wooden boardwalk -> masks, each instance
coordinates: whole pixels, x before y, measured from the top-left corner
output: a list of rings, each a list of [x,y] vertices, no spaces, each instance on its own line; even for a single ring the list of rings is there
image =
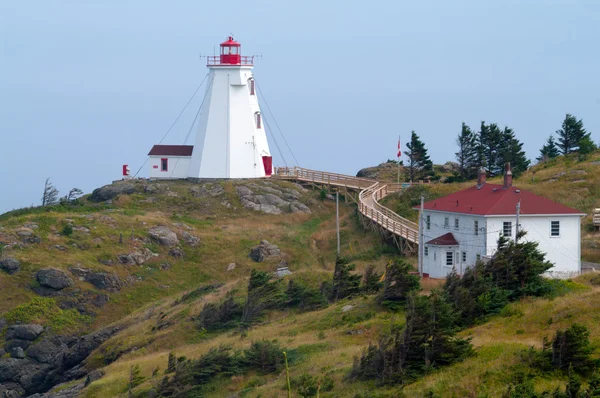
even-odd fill
[[[364,226],[372,226],[394,239],[401,249],[410,252],[415,252],[418,244],[418,224],[404,218],[377,202],[388,195],[402,191],[411,185],[410,183],[399,184],[379,182],[371,179],[356,177],[340,174],[313,170],[297,167],[292,168],[276,168],[273,178],[291,180],[329,186],[358,192],[357,203]]]

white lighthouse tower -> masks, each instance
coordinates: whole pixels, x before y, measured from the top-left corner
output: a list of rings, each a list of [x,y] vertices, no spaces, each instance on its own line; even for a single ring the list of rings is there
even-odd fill
[[[207,88],[187,176],[193,178],[255,178],[269,176],[272,171],[272,161],[257,97],[252,71],[254,56],[241,56],[241,45],[230,36],[227,41],[220,44],[220,55],[208,57],[207,64],[209,71]]]

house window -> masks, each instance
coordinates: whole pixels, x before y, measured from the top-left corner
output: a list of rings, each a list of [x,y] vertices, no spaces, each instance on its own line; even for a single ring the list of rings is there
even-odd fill
[[[446,264],[447,266],[451,266],[454,265],[454,252],[452,251],[447,251],[446,254]]]
[[[502,231],[503,236],[510,237],[512,236],[512,222],[503,222],[503,233]]]
[[[554,237],[559,237],[560,235],[560,221],[551,221],[551,236]]]
[[[425,246],[424,249],[424,256],[428,256],[428,246]]]
[[[479,225],[477,220],[475,221],[474,222],[474,235],[477,236],[479,231]]]
[[[481,259],[481,255],[480,254],[476,254],[476,261],[480,261]]]
[[[465,263],[466,263],[467,259],[467,254],[464,250],[462,253],[462,262]]]
[[[445,217],[444,223],[444,227],[447,228],[449,228],[449,217]]]
[[[253,78],[251,78],[249,79],[250,95],[255,95],[255,82]]]
[[[256,112],[255,115],[256,123],[256,127],[257,129],[261,129],[261,116],[260,112]]]
[[[168,158],[161,158],[161,171],[164,172],[168,171]]]
[[[454,227],[455,229],[459,229],[459,218],[455,218],[454,221]]]
[[[433,252],[433,258],[435,262],[436,260],[436,251]]]
[[[427,215],[426,218],[426,229],[429,230],[430,230],[431,223],[431,219],[430,215]]]

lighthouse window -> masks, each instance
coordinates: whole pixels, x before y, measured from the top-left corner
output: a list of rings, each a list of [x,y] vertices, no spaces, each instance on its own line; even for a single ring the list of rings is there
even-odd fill
[[[161,171],[165,172],[168,171],[168,158],[161,158]]]
[[[231,50],[231,54],[235,54],[233,55],[237,54],[238,50],[237,52],[238,48],[236,47],[232,47]]]
[[[255,115],[256,119],[256,127],[257,129],[261,129],[261,114],[257,112]]]
[[[250,93],[250,95],[255,95],[255,82],[253,78],[249,79]]]

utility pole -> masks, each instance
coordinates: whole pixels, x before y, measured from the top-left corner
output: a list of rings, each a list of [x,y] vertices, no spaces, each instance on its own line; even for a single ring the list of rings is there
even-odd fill
[[[520,200],[519,200],[516,206],[516,224],[515,228],[516,230],[515,239],[515,243],[517,243],[518,242],[519,228],[520,206]]]
[[[338,257],[340,254],[340,234],[339,215],[339,192],[336,192],[336,221],[337,241],[337,251]]]
[[[418,259],[418,264],[420,277],[423,278],[423,271],[424,239],[423,233],[424,227],[424,217],[423,213],[424,209],[424,198],[422,195],[421,198],[420,213],[418,227],[419,225],[419,236]]]

